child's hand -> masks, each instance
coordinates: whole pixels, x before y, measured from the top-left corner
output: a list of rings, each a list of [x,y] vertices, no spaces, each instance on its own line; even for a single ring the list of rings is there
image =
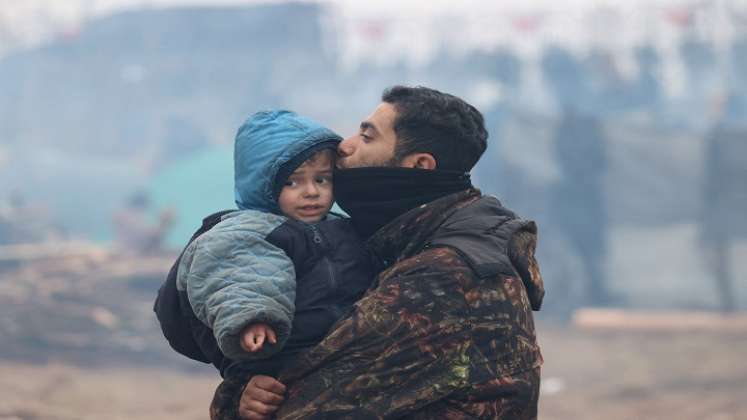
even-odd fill
[[[272,345],[277,343],[276,335],[272,328],[268,325],[263,323],[250,324],[242,333],[241,342],[241,347],[248,352],[253,353],[261,350],[266,338]]]

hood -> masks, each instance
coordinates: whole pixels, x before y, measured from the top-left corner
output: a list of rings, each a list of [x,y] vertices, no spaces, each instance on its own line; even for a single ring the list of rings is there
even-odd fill
[[[239,128],[235,139],[234,156],[234,189],[235,201],[239,209],[249,209],[280,214],[277,198],[280,189],[276,187],[314,152],[326,147],[335,148],[342,138],[331,130],[310,119],[286,110],[261,111],[249,117]],[[278,179],[279,172],[284,179]]]

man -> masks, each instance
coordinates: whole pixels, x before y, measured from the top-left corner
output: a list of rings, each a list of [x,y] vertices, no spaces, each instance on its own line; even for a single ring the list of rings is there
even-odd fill
[[[265,376],[226,379],[218,388],[211,408],[212,419],[325,418],[483,418],[536,419],[542,357],[536,341],[532,310],[539,310],[544,293],[542,281],[534,256],[536,228],[533,222],[521,220],[492,197],[485,197],[471,186],[468,173],[486,149],[487,134],[480,112],[457,97],[422,87],[394,87],[383,92],[382,102],[361,125],[358,133],[344,140],[338,148],[340,170],[335,173],[335,193],[339,205],[348,212],[381,269],[373,287],[329,332],[325,339],[276,379]]]
[[[743,186],[747,178],[747,167],[744,163],[747,155],[747,125],[745,119],[747,109],[735,94],[731,94],[719,99],[715,104],[715,121],[705,140],[706,147],[702,207],[700,217],[699,235],[707,266],[713,275],[721,309],[725,314],[739,309],[735,285],[735,278],[732,268],[732,248],[736,242],[747,237],[747,227],[744,221],[744,215],[747,210],[747,194]]]

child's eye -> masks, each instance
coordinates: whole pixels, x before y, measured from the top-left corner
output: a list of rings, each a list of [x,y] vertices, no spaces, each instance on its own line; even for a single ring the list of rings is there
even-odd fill
[[[287,180],[284,185],[289,187],[293,187],[297,185],[297,183],[295,181],[291,180]]]
[[[324,184],[332,181],[331,177],[317,177],[316,180],[316,182],[320,184]]]

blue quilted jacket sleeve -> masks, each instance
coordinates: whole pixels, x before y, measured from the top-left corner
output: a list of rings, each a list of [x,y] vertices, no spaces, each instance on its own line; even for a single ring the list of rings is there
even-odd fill
[[[259,359],[269,357],[280,350],[290,334],[294,311],[295,291],[295,275],[293,263],[283,251],[265,240],[268,234],[288,219],[282,216],[249,210],[228,214],[223,220],[197,239],[186,249],[179,266],[177,277],[177,288],[185,292],[197,318],[211,328],[221,351],[229,358],[235,360]],[[277,344],[265,343],[262,350],[256,353],[248,353],[240,347],[240,334],[247,325],[261,321],[271,326],[278,336]]]

